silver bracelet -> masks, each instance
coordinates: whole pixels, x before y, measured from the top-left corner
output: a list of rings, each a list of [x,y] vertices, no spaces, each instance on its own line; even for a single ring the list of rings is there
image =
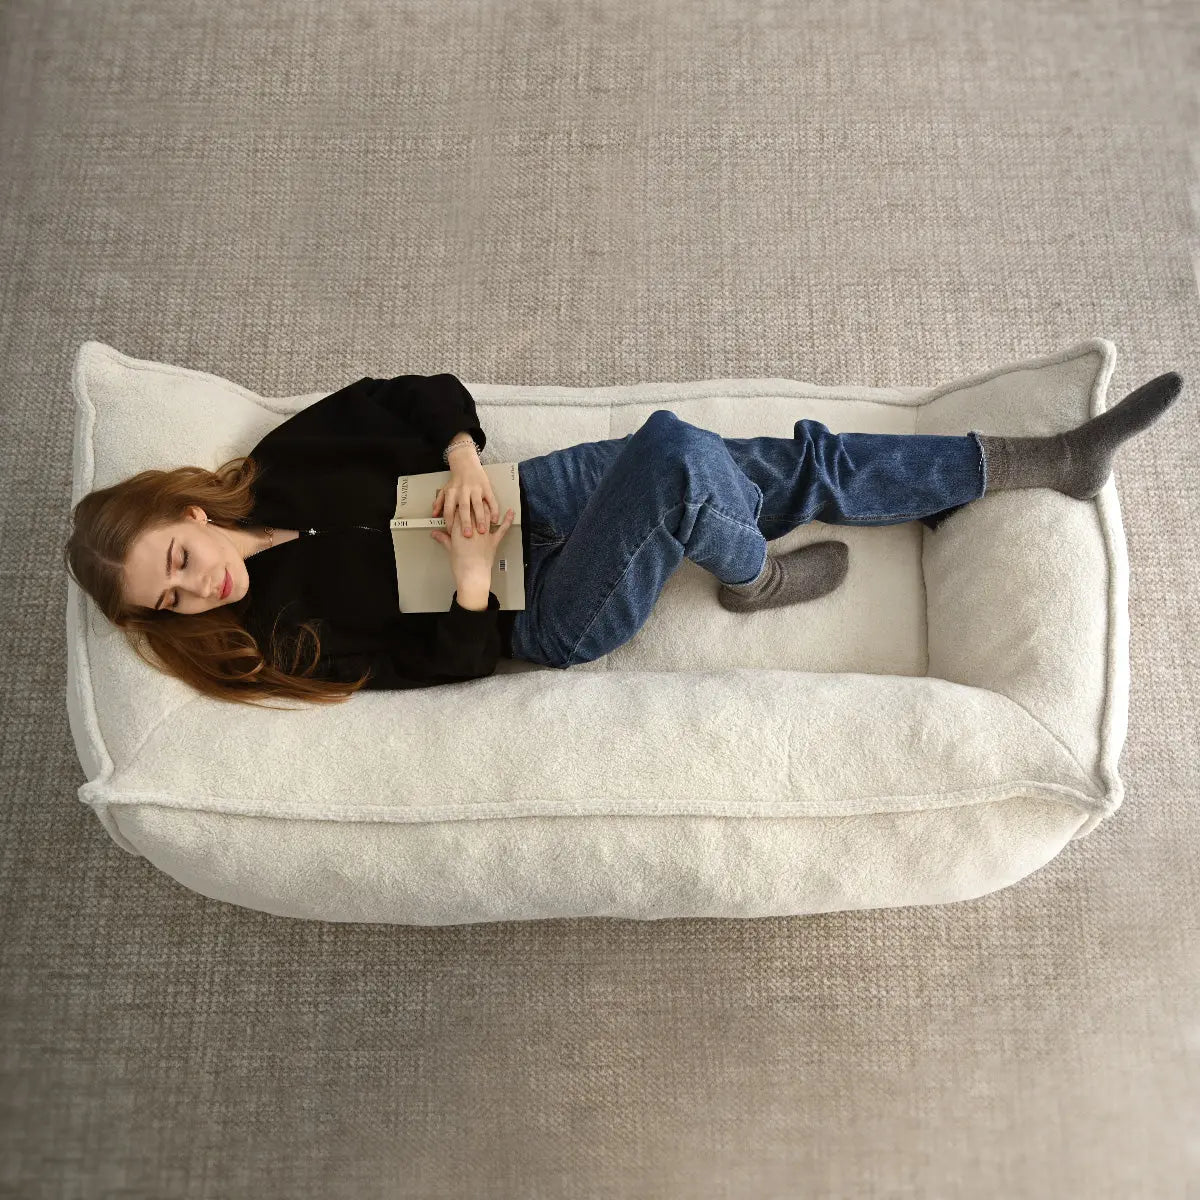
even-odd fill
[[[451,443],[443,452],[442,456],[444,465],[448,466],[448,457],[451,450],[467,443],[460,439]],[[472,437],[469,442],[475,449],[477,454],[482,454],[482,449]]]

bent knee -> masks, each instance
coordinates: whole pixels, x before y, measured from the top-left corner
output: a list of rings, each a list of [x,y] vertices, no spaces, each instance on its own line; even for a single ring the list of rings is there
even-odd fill
[[[660,452],[683,457],[689,449],[698,443],[710,440],[715,434],[690,424],[668,409],[658,409],[649,415],[638,432]]]

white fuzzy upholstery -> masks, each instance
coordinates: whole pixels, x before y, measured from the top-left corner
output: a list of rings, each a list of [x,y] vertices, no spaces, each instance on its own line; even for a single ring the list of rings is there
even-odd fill
[[[1090,502],[1038,488],[985,495],[932,532],[916,521],[876,529],[807,524],[772,544],[773,553],[834,536],[850,544],[850,575],[837,591],[812,603],[751,614],[728,613],[716,603],[717,580],[685,559],[637,637],[604,659],[562,672],[505,659],[489,679],[413,691],[360,693],[342,705],[273,712],[210,700],[147,666],[68,579],[68,705],[71,729],[87,781],[78,791],[117,842],[203,895],[281,915],[339,921],[439,924],[571,916],[757,916],[938,903],[974,898],[1021,880],[1112,812],[1124,796],[1117,770],[1128,707],[1128,559],[1113,480]],[[467,384],[489,437],[485,461],[516,461],[579,442],[630,434],[658,407],[727,437],[790,436],[796,419],[817,418],[836,432],[1049,435],[1104,411],[1116,347],[1097,337],[1060,352],[932,388],[823,387],[786,379],[736,379],[591,388]],[[73,499],[151,466],[215,465],[247,450],[271,427],[328,392],[269,399],[207,373],[128,357],[92,340],[80,346],[73,381],[77,405]]]

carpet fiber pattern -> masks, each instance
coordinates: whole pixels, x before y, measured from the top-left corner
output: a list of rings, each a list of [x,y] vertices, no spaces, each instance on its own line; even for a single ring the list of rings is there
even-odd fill
[[[485,2],[12,0],[0,10],[0,329],[0,586],[6,599],[0,767],[3,773],[0,1195],[28,1198],[284,1198],[641,1197],[1184,1197],[1200,1177],[1200,765],[1198,761],[1200,300],[1196,297],[1198,16],[1190,3],[867,2]],[[1110,399],[1169,369],[1185,377],[1185,394],[1170,427],[1127,445],[1115,468],[1131,564],[1131,702],[1121,811],[1022,884],[960,905],[760,920],[571,920],[429,929],[291,921],[205,899],[117,847],[75,796],[83,777],[66,726],[63,545],[69,528],[72,359],[88,337],[284,395],[371,375],[448,372],[498,383],[576,386],[749,376],[921,387],[1094,336],[1112,338],[1120,353]]]

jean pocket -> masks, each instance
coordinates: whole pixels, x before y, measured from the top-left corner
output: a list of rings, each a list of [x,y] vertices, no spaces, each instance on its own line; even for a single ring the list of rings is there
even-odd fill
[[[558,544],[565,540],[558,532],[544,523],[532,522],[529,527],[530,541],[531,547],[535,545],[542,546],[548,546]]]

